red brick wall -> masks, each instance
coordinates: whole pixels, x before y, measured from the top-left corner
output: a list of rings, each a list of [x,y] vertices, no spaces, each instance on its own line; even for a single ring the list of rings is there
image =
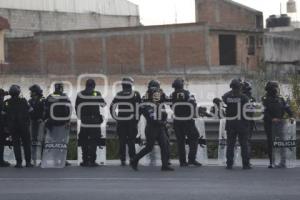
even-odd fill
[[[11,64],[1,73],[20,73],[68,75],[87,73],[100,73],[105,72],[109,74],[157,74],[162,71],[171,73],[175,70],[189,69],[200,70],[210,65],[215,66],[219,65],[218,31],[211,31],[209,36],[205,26],[198,24],[163,26],[157,27],[129,28],[118,30],[113,29],[106,31],[67,32],[37,35],[37,37],[20,39],[10,39],[6,41],[7,61]],[[238,64],[242,64],[247,61],[246,48],[245,46],[246,38],[240,38],[237,43],[238,47]],[[257,55],[251,58],[251,66],[256,66]],[[244,35],[241,33],[234,33],[238,35]]]
[[[7,56],[6,60],[9,64],[10,62],[9,69],[6,69],[13,73],[39,73],[41,72],[40,63],[40,56],[39,51],[40,53],[40,48],[39,41],[36,39],[29,38],[31,39],[20,39],[10,40],[7,44]]]
[[[46,73],[53,74],[71,74],[73,73],[71,67],[71,58],[70,45],[69,41],[65,38],[61,38],[63,39],[55,39],[45,40],[44,43],[44,64],[46,72]]]
[[[155,72],[162,70],[166,70],[167,62],[167,54],[166,39],[165,35],[159,34],[148,34],[144,36],[144,49],[145,69],[146,71]]]
[[[104,67],[102,63],[103,59],[102,58],[102,38],[99,37],[95,38],[87,38],[81,37],[83,38],[75,38],[74,41],[74,67],[77,73],[98,73],[104,70]]]
[[[227,2],[223,0],[199,0],[196,6],[197,17],[197,21],[207,22],[211,25],[230,26],[244,28],[256,29],[256,15],[262,15],[262,13],[251,11],[243,7]]]
[[[140,71],[140,36],[138,35],[125,35],[123,36],[112,36],[107,38],[107,64],[109,73],[139,73]]]
[[[176,68],[184,66],[188,67],[191,66],[202,66],[207,65],[206,61],[205,50],[205,38],[204,33],[194,32],[190,32],[188,33],[175,33],[171,35],[171,66]]]

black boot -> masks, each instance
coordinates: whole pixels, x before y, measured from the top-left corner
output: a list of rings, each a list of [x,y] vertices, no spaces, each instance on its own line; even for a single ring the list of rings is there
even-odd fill
[[[23,168],[22,163],[17,163],[15,166],[15,168]]]
[[[202,164],[195,160],[193,161],[189,161],[188,163],[189,165],[193,165],[199,167],[203,166],[202,165]]]
[[[161,171],[174,171],[174,169],[169,166],[162,166]]]
[[[138,171],[138,161],[132,160],[130,161],[130,165],[134,171]]]

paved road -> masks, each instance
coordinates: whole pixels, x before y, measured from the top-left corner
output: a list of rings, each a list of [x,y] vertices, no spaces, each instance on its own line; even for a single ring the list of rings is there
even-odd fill
[[[250,171],[244,171],[238,167],[230,172],[221,167],[183,168],[176,168],[176,172],[161,172],[159,168],[151,167],[141,167],[139,172],[134,172],[129,167],[124,168],[116,166],[104,166],[106,167],[91,168],[70,167],[58,170],[52,169],[16,169],[12,168],[4,169],[0,169],[0,200],[47,200],[51,199],[60,200],[91,200],[95,199],[108,200],[114,199],[123,200],[183,200],[188,200],[192,199],[203,200],[233,200],[237,199],[242,200],[300,200],[300,168],[281,170],[278,169],[270,170],[263,167],[257,167]]]

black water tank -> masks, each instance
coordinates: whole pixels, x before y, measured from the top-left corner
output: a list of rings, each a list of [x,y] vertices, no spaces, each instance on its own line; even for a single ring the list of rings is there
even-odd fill
[[[267,28],[283,27],[287,27],[291,25],[291,19],[288,15],[284,14],[283,14],[279,16],[273,15],[271,15],[267,20]]]

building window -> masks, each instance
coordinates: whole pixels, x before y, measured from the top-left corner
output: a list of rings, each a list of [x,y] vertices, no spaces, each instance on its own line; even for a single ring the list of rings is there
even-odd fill
[[[250,36],[249,35],[247,44],[248,46],[248,55],[255,55],[255,45],[256,41],[255,40],[255,36]]]
[[[260,15],[256,15],[256,28],[259,29],[263,29],[263,17]]]
[[[236,57],[236,36],[234,35],[219,35],[219,49],[220,65],[235,65],[237,64]]]

